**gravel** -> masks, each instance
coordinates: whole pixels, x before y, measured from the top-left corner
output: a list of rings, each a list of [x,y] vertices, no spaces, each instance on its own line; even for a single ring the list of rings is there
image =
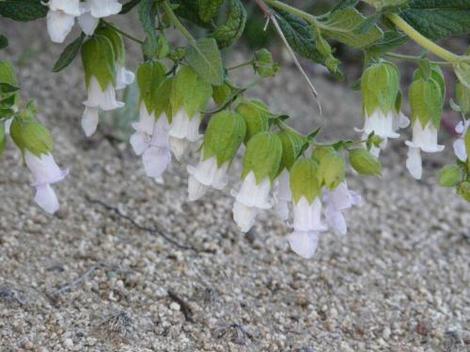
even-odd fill
[[[0,351],[272,351],[470,351],[470,264],[469,207],[450,191],[437,187],[431,175],[449,153],[426,162],[427,174],[423,182],[414,182],[404,171],[404,146],[394,142],[385,154],[386,169],[382,178],[362,180],[352,176],[350,187],[361,192],[366,201],[364,207],[349,212],[349,234],[344,238],[325,233],[313,260],[304,260],[289,251],[286,240],[289,229],[269,213],[263,214],[253,230],[243,237],[231,220],[232,200],[228,192],[212,192],[202,200],[192,203],[186,201],[186,174],[184,165],[175,163],[165,178],[165,185],[159,185],[146,178],[140,161],[126,145],[105,137],[102,132],[90,140],[83,138],[79,126],[84,90],[79,62],[58,75],[48,72],[61,49],[45,40],[28,41],[30,30],[45,31],[42,25],[16,25],[2,20],[7,33],[18,38],[6,55],[19,63],[22,94],[37,99],[40,110],[39,117],[52,130],[56,143],[55,158],[71,170],[68,179],[57,186],[62,208],[56,216],[50,217],[33,205],[29,174],[22,166],[19,153],[10,145],[3,156],[0,176]],[[360,124],[360,100],[358,94],[314,74],[326,113],[320,118],[298,73],[288,65],[280,75],[252,93],[264,98],[275,108],[291,114],[295,125],[307,132],[320,124],[325,127],[325,136],[355,136],[352,127]]]

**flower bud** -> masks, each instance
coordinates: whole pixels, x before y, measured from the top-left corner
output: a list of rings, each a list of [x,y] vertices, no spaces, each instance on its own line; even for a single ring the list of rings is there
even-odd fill
[[[382,167],[380,161],[366,149],[358,148],[350,151],[349,154],[349,160],[351,165],[353,169],[361,175],[372,176],[380,176]]]
[[[458,186],[457,191],[460,196],[465,200],[468,202],[470,202],[470,182],[468,181],[464,181]]]
[[[312,155],[312,156],[318,163],[318,179],[321,186],[325,186],[330,189],[334,189],[344,180],[345,176],[345,164],[343,158],[331,147],[316,147]]]
[[[438,178],[439,180],[439,184],[443,187],[453,187],[457,185],[462,180],[463,176],[463,171],[461,167],[457,165],[453,164],[455,165],[448,165],[442,168],[439,172]]]
[[[268,131],[269,125],[269,120],[272,116],[267,107],[263,102],[256,100],[249,101],[245,101],[239,104],[236,110],[239,114],[243,116],[247,127],[247,132],[245,138],[245,144],[255,135],[260,132]]]

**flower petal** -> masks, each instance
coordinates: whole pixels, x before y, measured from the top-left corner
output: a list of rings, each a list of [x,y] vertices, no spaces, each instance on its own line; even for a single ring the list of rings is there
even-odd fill
[[[105,111],[109,111],[123,107],[125,104],[116,100],[116,96],[115,89],[111,84],[103,91],[95,76],[91,78],[88,88],[88,99],[83,104],[89,107],[98,107]]]
[[[130,143],[136,155],[142,155],[149,146],[150,146],[148,137],[143,133],[140,132],[136,132],[130,136]]]
[[[306,232],[313,231],[326,231],[326,226],[321,222],[322,205],[320,199],[317,198],[310,204],[304,196],[294,205],[294,229],[297,231],[302,231]]]
[[[408,150],[407,158],[406,162],[406,166],[411,175],[416,179],[421,179],[422,175],[422,162],[420,149],[415,147],[410,146]]]
[[[269,200],[269,195],[271,188],[271,183],[268,177],[263,180],[263,181],[258,184],[255,177],[254,173],[250,171],[243,181],[241,186],[239,192],[235,194],[236,201],[241,203],[248,207],[254,207],[262,209],[268,209],[272,206]]]
[[[251,229],[254,224],[257,215],[259,211],[259,209],[255,207],[249,207],[237,201],[235,201],[233,208],[233,216],[234,220],[239,227],[242,232],[246,233]]]
[[[455,140],[453,144],[453,147],[455,155],[456,155],[459,160],[465,162],[467,159],[467,153],[464,139],[460,138],[456,140]]]
[[[326,221],[330,229],[331,229],[336,233],[342,235],[346,235],[347,231],[347,224],[344,216],[342,212],[339,210],[331,206],[327,206],[325,211],[325,215]]]
[[[313,257],[316,251],[318,245],[319,239],[319,235],[314,232],[309,232],[295,231],[287,237],[291,248],[297,254],[306,259],[309,259]]]
[[[30,152],[31,151],[25,150],[24,157],[26,165],[32,174],[34,179],[33,186],[37,186],[56,183],[61,181],[65,178],[68,173],[68,170],[61,170],[55,161],[53,156],[50,154],[42,154],[41,156],[37,156]]]
[[[82,12],[82,13],[78,18],[78,22],[82,30],[85,34],[89,36],[93,35],[97,27],[99,22],[98,18],[93,17],[89,11],[85,11],[87,12]]]
[[[194,201],[199,199],[203,197],[207,191],[208,188],[209,187],[201,183],[192,175],[190,175],[188,181],[188,200],[190,201]]]
[[[55,192],[49,184],[44,184],[46,185],[41,185],[36,187],[36,192],[34,200],[43,210],[50,214],[55,213],[59,208],[59,204],[58,199]]]
[[[89,137],[93,135],[96,132],[99,121],[99,108],[89,107],[86,106],[83,115],[82,114],[81,126],[86,136]]]
[[[79,16],[81,13],[80,8],[80,4],[79,0],[49,0],[48,5],[49,9],[53,11],[61,11],[68,15],[75,16]]]
[[[116,72],[116,90],[120,90],[133,83],[135,79],[135,74],[124,67],[120,65],[117,65]]]
[[[97,18],[101,18],[106,17],[117,14],[121,11],[123,5],[119,3],[118,0],[88,0],[92,16]]]
[[[73,27],[75,20],[74,15],[69,15],[61,11],[49,10],[47,16],[47,29],[51,40],[56,43],[63,43],[67,35],[69,34]]]
[[[162,175],[168,167],[171,161],[171,155],[169,149],[165,148],[153,147],[149,147],[144,153],[142,157],[143,162],[145,171],[148,176],[154,178],[158,178],[162,176]]]

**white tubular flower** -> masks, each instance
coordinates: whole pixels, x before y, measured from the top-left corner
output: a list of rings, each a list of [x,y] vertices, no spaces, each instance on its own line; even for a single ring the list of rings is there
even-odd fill
[[[455,130],[460,136],[457,140],[454,141],[453,146],[454,152],[457,157],[460,161],[466,161],[468,157],[466,149],[465,141],[465,137],[470,126],[470,120],[464,120],[466,121],[461,121],[456,125]]]
[[[438,144],[438,129],[431,123],[429,123],[423,128],[420,121],[416,120],[413,127],[413,134],[412,141],[407,141],[404,143],[409,147],[406,166],[411,175],[416,179],[421,179],[422,175],[422,164],[421,151],[428,153],[434,153],[441,152],[444,148],[444,146]]]
[[[120,64],[116,64],[116,71],[117,69],[116,76],[116,90],[120,90],[123,89],[134,82],[135,78],[135,74],[131,71],[127,70],[124,66]]]
[[[328,227],[338,234],[342,235],[346,235],[347,231],[347,224],[343,212],[355,205],[362,205],[362,199],[360,195],[349,190],[346,182],[342,182],[338,187],[333,190],[325,190],[323,197],[324,201],[326,204],[325,217]]]
[[[47,5],[49,8],[49,10],[56,11],[62,11],[67,14],[75,16],[79,16],[81,14],[80,7],[80,1],[78,0],[50,0]]]
[[[393,123],[393,127],[394,131],[398,131],[399,129],[403,129],[407,128],[410,124],[410,119],[401,111],[399,111],[394,114]]]
[[[372,133],[383,139],[383,143],[379,147],[373,147],[371,152],[378,157],[380,150],[386,147],[388,138],[400,138],[396,128],[397,120],[397,103],[402,101],[397,98],[401,97],[399,89],[399,70],[394,64],[384,61],[370,65],[364,72],[361,78],[361,90],[363,98],[364,126],[362,130],[356,129],[356,130],[363,133],[363,138],[367,138]]]
[[[228,161],[219,167],[217,163],[217,157],[212,157],[204,161],[202,157],[200,163],[195,167],[188,165],[187,170],[190,175],[188,181],[188,199],[192,201],[200,199],[206,192],[209,187],[212,187],[219,190],[223,189],[226,185],[228,181],[227,172],[229,165]]]
[[[184,153],[190,142],[196,142],[201,139],[202,135],[199,132],[199,128],[201,120],[201,115],[198,113],[191,117],[183,110],[185,109],[180,109],[173,117],[169,134],[170,134],[170,141],[171,149],[177,160],[180,160]]]
[[[328,228],[323,224],[321,217],[322,213],[322,206],[321,202],[319,198],[315,198],[313,202],[309,202],[304,196],[299,201],[294,204],[294,219],[293,226],[295,231],[309,232],[313,231],[317,232],[324,231]]]
[[[233,214],[234,220],[237,224],[242,232],[248,232],[254,224],[256,217],[260,209],[268,209],[272,207],[269,199],[269,195],[271,188],[271,182],[268,178],[264,179],[261,183],[257,184],[255,174],[251,171],[245,178],[238,193],[234,193],[235,199],[233,210]]]
[[[89,6],[90,5],[85,2],[80,3],[81,14],[78,18],[78,22],[80,26],[80,27],[85,34],[89,36],[93,35],[97,27],[100,19],[92,16],[90,11]]]
[[[116,100],[116,94],[115,89],[111,83],[104,90],[101,86],[96,78],[92,77],[89,84],[88,89],[88,98],[83,104],[88,107],[92,107],[99,108],[104,111],[108,111],[120,108],[124,106],[124,103]]]
[[[75,21],[75,16],[66,13],[62,11],[49,10],[47,16],[47,29],[51,40],[56,43],[63,43],[65,39],[72,29]]]
[[[166,170],[171,162],[171,155],[169,145],[169,136],[168,138],[169,124],[166,115],[161,115],[154,123],[153,133],[148,148],[143,152],[142,158],[147,176],[154,178],[156,181],[160,180],[163,174]]]
[[[289,181],[289,171],[285,168],[281,173],[278,178],[275,188],[275,211],[279,218],[283,221],[287,221],[289,217],[289,208],[288,204],[292,201],[292,195],[290,190]]]
[[[282,152],[282,143],[280,139],[277,135],[267,132],[260,132],[252,137],[247,145],[244,157],[244,164],[242,176],[242,184],[240,190],[231,194],[236,198],[233,209],[233,217],[242,232],[248,232],[253,225],[258,212],[263,209],[271,209],[270,194],[272,183],[278,173],[281,164]]]
[[[196,200],[202,197],[210,186],[221,191],[227,183],[227,171],[240,146],[244,139],[246,132],[246,125],[244,119],[240,114],[229,111],[222,111],[212,117],[207,127],[202,148],[200,162],[196,167],[188,166],[189,177],[188,184],[188,193],[190,201]]]
[[[56,195],[54,191],[51,187],[52,184],[62,181],[68,173],[68,171],[64,171],[59,168],[51,154],[44,154],[40,156],[37,156],[27,150],[24,153],[24,158],[27,166],[33,175],[34,181],[32,185],[36,188],[35,201],[43,210],[51,214],[55,213],[59,208],[59,203]]]
[[[86,0],[87,4],[89,5],[90,11],[92,16],[96,18],[102,18],[107,17],[118,14],[122,8],[122,4],[120,4],[118,0]]]
[[[95,107],[91,107],[85,106],[85,109],[82,115],[81,124],[82,129],[87,137],[90,137],[96,132],[99,121],[99,109]]]
[[[313,257],[315,253],[318,246],[319,238],[319,233],[313,232],[294,231],[294,232],[290,234],[287,238],[291,249],[297,254],[306,259],[309,259]]]
[[[149,146],[152,138],[154,128],[155,120],[156,120],[154,114],[149,114],[149,113],[144,102],[141,102],[140,108],[139,121],[131,124],[136,132],[130,136],[130,143],[134,151],[138,155],[142,155]]]

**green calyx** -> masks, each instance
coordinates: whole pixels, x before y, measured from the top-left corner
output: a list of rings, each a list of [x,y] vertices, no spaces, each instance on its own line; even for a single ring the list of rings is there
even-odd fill
[[[439,83],[431,77],[426,78],[422,77],[419,77],[413,81],[409,89],[409,101],[411,109],[411,119],[415,124],[418,120],[422,127],[426,127],[428,123],[432,123],[436,129],[439,129],[443,107],[443,100],[442,89]]]
[[[103,91],[111,84],[114,85],[116,76],[116,63],[115,54],[112,43],[105,35],[94,35],[82,45],[81,52],[82,59],[85,75],[85,82],[88,88],[90,84],[92,77],[96,78]]]
[[[312,203],[321,193],[321,186],[318,177],[318,164],[312,159],[308,159],[302,157],[295,162],[290,171],[290,187],[294,203],[297,203],[302,197],[306,198],[309,203]]]
[[[465,200],[468,202],[470,202],[470,183],[469,181],[465,181],[461,183],[460,183],[457,189],[457,193]]]
[[[235,156],[245,136],[246,130],[246,126],[244,120],[238,113],[229,111],[222,111],[212,117],[205,133],[202,151],[203,159],[206,160],[212,157],[216,157],[217,163],[219,167],[226,162],[230,162]]]
[[[140,96],[140,102],[145,104],[146,108],[149,113],[154,113],[157,107],[157,102],[161,97],[158,93],[160,87],[165,79],[165,70],[164,66],[160,63],[155,61],[151,61],[141,64],[139,67],[136,74],[137,83],[139,88]]]
[[[396,103],[399,92],[399,88],[400,74],[398,68],[392,63],[384,61],[380,61],[369,66],[364,72],[361,78],[361,91],[363,99],[363,107],[365,115],[369,116],[377,110],[379,110],[384,114],[395,110]]]
[[[459,107],[461,113],[465,115],[466,116],[470,114],[470,89],[459,82],[456,83],[455,91],[456,101]]]
[[[296,160],[300,155],[307,141],[305,137],[292,130],[286,129],[277,133],[277,135],[281,141],[282,145],[282,153],[281,166],[278,172],[281,172],[285,169],[290,170]]]
[[[269,132],[261,132],[251,138],[247,145],[243,163],[242,180],[251,172],[253,172],[255,176],[257,184],[261,183],[264,179],[268,178],[272,181],[276,178],[281,164],[282,154],[282,143],[278,136]]]
[[[349,159],[351,166],[358,174],[366,176],[380,176],[382,168],[381,164],[378,158],[371,154],[368,150],[361,148],[358,148],[350,150],[349,155]]]
[[[318,147],[313,150],[312,157],[318,164],[318,179],[321,186],[324,186],[330,189],[335,189],[340,183],[344,181],[345,175],[345,163],[343,158],[331,147]]]
[[[106,27],[102,27],[96,30],[95,35],[103,35],[111,42],[114,53],[115,61],[117,64],[124,65],[126,60],[126,55],[124,43],[122,36],[114,28],[107,26]]]
[[[193,117],[199,112],[203,111],[206,107],[210,98],[211,98],[213,92],[211,84],[204,80],[189,66],[183,66],[178,72],[175,78],[171,96],[171,104],[173,113],[176,113],[179,109],[183,108],[191,119]]]
[[[15,143],[22,152],[28,151],[37,156],[50,153],[53,149],[53,141],[49,132],[34,116],[35,114],[35,109],[32,104],[28,104],[27,108],[19,114],[13,119],[10,129],[10,135]]]
[[[267,106],[262,102],[258,100],[252,100],[250,101],[243,101],[237,106],[236,111],[242,116],[245,121],[247,128],[247,132],[245,138],[245,144],[255,135],[260,132],[268,131],[269,127],[269,120],[272,116],[272,115]]]

